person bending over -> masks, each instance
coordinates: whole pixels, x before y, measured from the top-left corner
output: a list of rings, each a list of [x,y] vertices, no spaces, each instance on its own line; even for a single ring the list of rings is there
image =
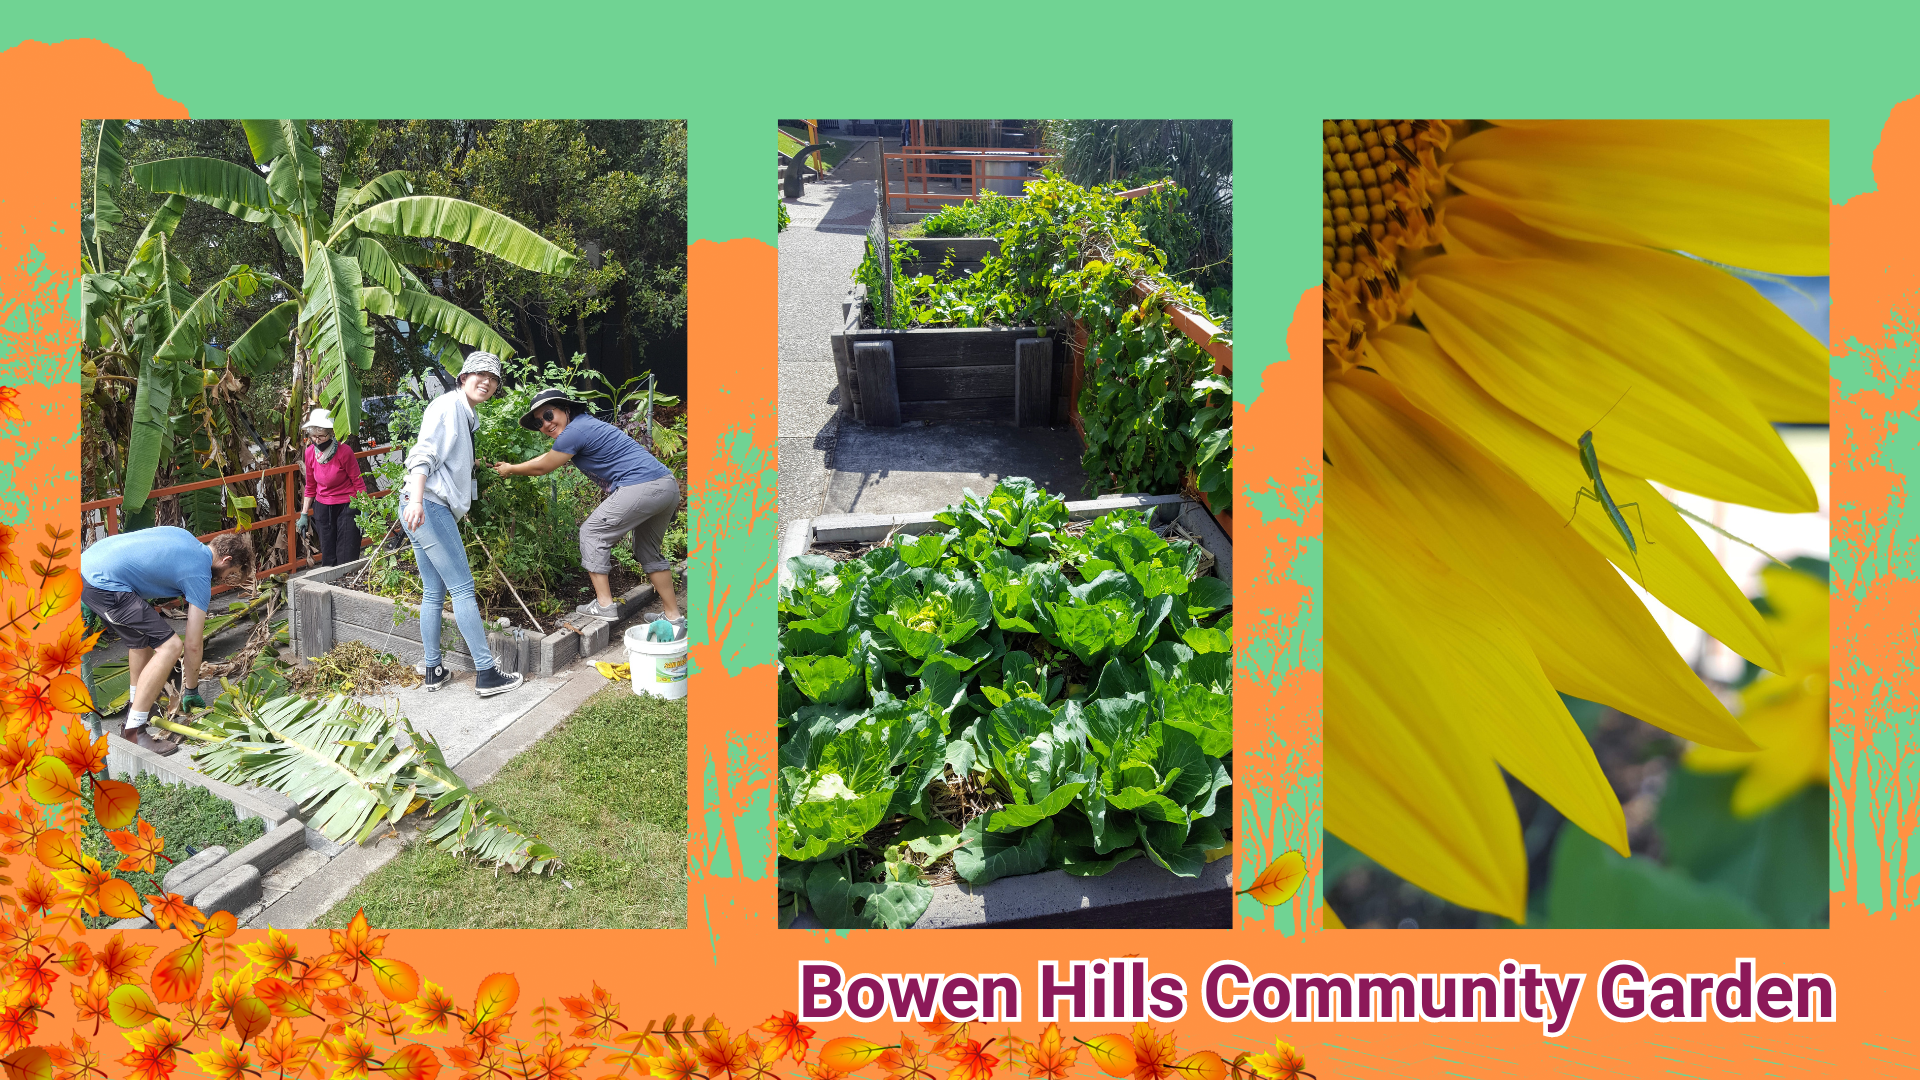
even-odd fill
[[[129,647],[129,711],[119,736],[157,754],[172,754],[175,744],[150,737],[144,729],[176,661],[184,658],[182,708],[205,708],[197,689],[204,646],[204,630],[214,584],[241,584],[252,580],[255,558],[249,539],[226,532],[204,544],[186,529],[164,526],[110,536],[83,550],[81,561],[82,602],[109,625]],[[184,639],[175,631],[151,600],[184,597],[188,607]]]
[[[570,462],[602,489],[603,501],[579,528],[580,557],[597,597],[577,609],[581,614],[611,622],[619,619],[619,607],[611,592],[612,549],[631,532],[634,555],[663,603],[665,615],[679,637],[685,637],[685,620],[675,588],[671,566],[659,549],[680,501],[680,487],[669,469],[623,431],[590,415],[585,404],[569,397],[565,390],[547,389],[537,394],[519,424],[553,439],[553,449],[521,463],[494,463],[497,476],[545,476]]]

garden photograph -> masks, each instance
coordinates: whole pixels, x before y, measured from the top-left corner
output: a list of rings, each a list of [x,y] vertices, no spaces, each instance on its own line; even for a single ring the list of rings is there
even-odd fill
[[[825,120],[778,121],[780,519],[777,840],[781,927],[848,928],[1031,927],[1228,927],[1233,920],[1232,131],[1227,120]]]
[[[69,734],[106,758],[85,792],[78,858],[148,894],[170,894],[239,926],[472,928],[685,927],[687,880],[687,123],[676,120],[104,120],[81,124],[82,504],[69,542],[79,557],[90,731]],[[99,911],[97,925],[151,926],[137,906],[123,920]]]
[[[1854,769],[1873,748],[1855,746],[1829,774],[1828,122],[1825,121],[1327,120],[1323,125],[1323,443],[1326,497],[1325,924],[1353,928],[1824,928],[1850,834]]]

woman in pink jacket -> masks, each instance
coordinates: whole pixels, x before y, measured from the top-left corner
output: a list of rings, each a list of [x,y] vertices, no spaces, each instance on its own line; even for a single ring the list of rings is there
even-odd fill
[[[317,501],[318,513],[315,518],[322,556],[320,565],[339,565],[358,558],[363,543],[356,513],[349,504],[352,495],[366,491],[354,450],[335,439],[333,421],[328,410],[316,408],[310,414],[304,427],[309,442],[304,452],[305,472],[304,504],[297,527],[304,528],[307,517],[313,514]]]

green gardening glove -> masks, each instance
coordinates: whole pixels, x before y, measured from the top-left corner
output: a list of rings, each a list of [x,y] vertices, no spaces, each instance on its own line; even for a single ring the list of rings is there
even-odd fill
[[[181,706],[183,712],[191,712],[203,710],[207,707],[205,701],[198,692],[188,692],[182,695]]]
[[[295,523],[296,532],[305,532],[310,517],[306,512],[302,512],[298,517]]]

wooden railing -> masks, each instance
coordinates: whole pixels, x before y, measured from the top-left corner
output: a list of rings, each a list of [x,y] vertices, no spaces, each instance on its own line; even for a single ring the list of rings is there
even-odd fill
[[[256,576],[265,577],[294,571],[313,564],[299,554],[297,531],[292,527],[298,516],[302,462],[261,470],[156,489],[149,493],[149,500],[210,488],[245,483],[276,476],[284,476],[284,506],[287,512],[278,516],[254,521],[246,531],[286,524],[286,562],[275,566],[256,569]],[[108,536],[119,533],[119,509],[125,500],[122,495],[81,503],[81,511],[101,510]],[[361,460],[394,451],[394,445],[384,445],[355,453],[356,460]],[[198,536],[203,542],[220,535],[241,531],[236,528],[226,528]],[[380,539],[362,537],[362,548]],[[213,590],[217,594],[233,587],[224,586]],[[373,491],[372,496],[384,496],[387,491]]]

